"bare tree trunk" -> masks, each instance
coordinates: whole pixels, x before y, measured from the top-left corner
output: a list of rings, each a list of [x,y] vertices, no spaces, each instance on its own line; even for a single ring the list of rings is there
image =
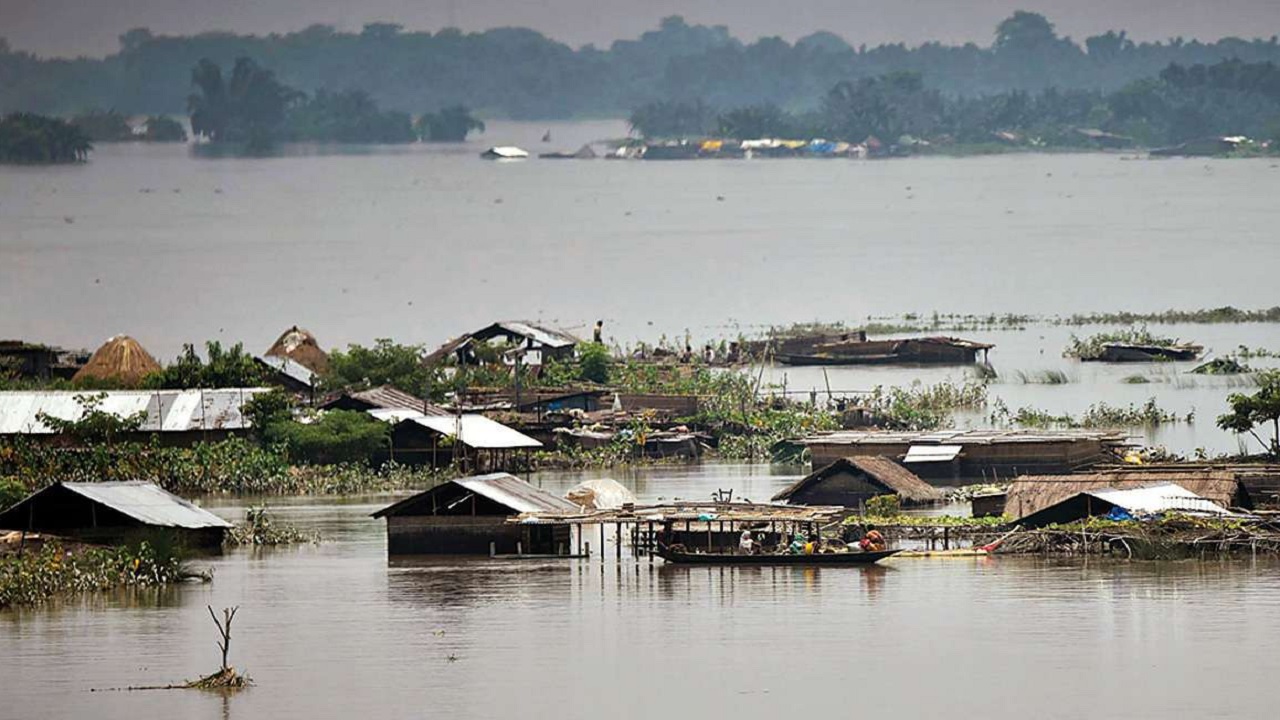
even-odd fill
[[[221,651],[221,669],[224,673],[229,669],[228,658],[231,641],[231,625],[239,606],[223,609],[223,619],[220,621],[211,606],[206,606],[218,629],[222,639],[217,645]]]

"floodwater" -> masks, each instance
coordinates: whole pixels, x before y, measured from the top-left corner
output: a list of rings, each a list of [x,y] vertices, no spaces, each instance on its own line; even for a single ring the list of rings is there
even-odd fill
[[[1273,713],[1274,638],[1280,631],[1280,567],[1251,561],[1161,564],[1010,559],[895,559],[878,568],[680,568],[646,560],[534,562],[468,561],[387,562],[382,523],[366,517],[389,498],[334,501],[295,499],[279,507],[281,516],[330,537],[320,546],[236,552],[211,561],[216,581],[155,593],[95,596],[40,609],[0,613],[0,718],[349,718],[648,718],[673,716],[756,719],[798,716],[938,718],[1259,718]],[[747,495],[768,493],[794,478],[757,466],[709,466],[704,473],[650,469],[625,478],[647,501],[669,493],[691,496],[729,486]],[[241,607],[233,632],[232,663],[253,676],[258,686],[230,697],[195,691],[91,691],[177,681],[213,671],[219,659],[205,605]],[[553,473],[533,480],[557,491],[577,478]],[[222,503],[214,512],[239,520],[244,505]]]
[[[584,333],[600,318],[615,343],[719,339],[803,320],[859,322],[872,315],[945,312],[1052,314],[1097,311],[1273,306],[1280,245],[1272,241],[1277,163],[1270,160],[1142,160],[1120,155],[1022,155],[871,162],[802,160],[671,162],[553,161],[485,162],[477,154],[490,144],[517,144],[539,153],[626,134],[619,122],[552,123],[552,143],[539,142],[548,126],[494,122],[487,133],[462,146],[288,148],[281,158],[197,158],[187,146],[101,145],[84,167],[0,167],[0,335],[91,348],[114,333],[131,333],[161,359],[176,357],[182,343],[218,339],[261,351],[287,326],[302,324],[328,348],[385,337],[432,346],[497,318],[539,319]],[[991,392],[1013,411],[1023,406],[1077,415],[1093,403],[1140,404],[1148,399],[1195,421],[1136,433],[1137,439],[1179,452],[1236,452],[1240,442],[1212,424],[1239,379],[1187,377],[1189,366],[1089,367],[1061,359],[1069,331],[1035,326],[1023,331],[964,333],[997,344],[990,361],[1004,374]],[[922,368],[801,370],[778,368],[768,374],[792,390],[852,389],[963,378],[961,371]],[[1246,325],[1151,328],[1205,344],[1219,354],[1241,345],[1280,351],[1280,327]],[[1063,369],[1073,381],[1063,386],[1024,385],[1015,378],[1042,369]],[[1134,372],[1155,380],[1139,386],[1120,382]],[[982,425],[985,413],[961,421]]]

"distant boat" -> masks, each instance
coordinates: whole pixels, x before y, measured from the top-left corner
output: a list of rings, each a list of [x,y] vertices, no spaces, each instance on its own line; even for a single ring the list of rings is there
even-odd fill
[[[530,156],[528,152],[520,148],[513,146],[494,146],[481,154],[482,159],[505,160],[527,159]]]

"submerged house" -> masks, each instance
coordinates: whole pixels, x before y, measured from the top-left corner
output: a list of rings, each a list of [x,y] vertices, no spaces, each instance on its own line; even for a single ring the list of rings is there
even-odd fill
[[[814,466],[819,467],[852,455],[880,455],[899,461],[916,475],[932,483],[953,485],[968,482],[996,482],[1021,475],[1071,473],[1117,458],[1119,451],[1127,446],[1127,436],[1121,432],[1084,430],[969,430],[917,431],[845,430],[815,434],[800,441],[810,452]]]
[[[1126,472],[1104,472],[1075,475],[1027,476],[1014,480],[1006,495],[1004,513],[1022,524],[1028,521],[1040,522],[1050,518],[1064,517],[1074,512],[1080,506],[1088,506],[1093,493],[1121,490],[1131,490],[1173,484],[1220,508],[1252,508],[1252,501],[1245,487],[1231,471],[1208,471]],[[1069,500],[1073,501],[1052,514],[1040,515],[1043,511]],[[1046,523],[1060,520],[1050,519]]]
[[[579,339],[565,331],[528,321],[500,321],[452,340],[424,358],[424,363],[430,365],[442,363],[452,357],[460,365],[475,365],[495,362],[514,363],[514,358],[490,356],[490,352],[519,351],[522,364],[529,366],[540,366],[550,359],[560,361],[571,360],[574,356]]]
[[[71,350],[37,343],[31,343],[19,340],[0,340],[0,377],[46,380],[57,378],[70,379],[90,358],[88,351]]]
[[[535,487],[521,479],[505,472],[454,479],[375,512],[371,517],[387,519],[388,552],[392,555],[432,554],[471,555],[510,554],[568,554],[570,546],[570,528],[568,524],[550,523],[517,524],[507,520],[523,513],[574,513],[580,510],[578,505]]]
[[[1020,519],[1019,524],[1028,528],[1038,528],[1050,525],[1077,522],[1091,517],[1106,516],[1118,519],[1130,519],[1156,516],[1171,513],[1208,517],[1225,517],[1236,515],[1218,504],[1173,482],[1131,489],[1104,489],[1083,491]]]
[[[876,340],[868,339],[864,330],[835,333],[803,335],[748,343],[747,349],[755,354],[771,349],[779,363],[794,365],[960,364],[971,364],[977,362],[979,355],[985,360],[987,352],[995,345],[958,338],[941,336]]]
[[[891,459],[881,456],[853,456],[839,459],[801,479],[773,496],[772,500],[795,505],[811,505],[857,507],[876,496],[893,495],[898,497],[903,505],[924,504],[942,501],[943,494]]]
[[[151,483],[131,481],[86,483],[58,482],[35,493],[0,514],[0,529],[73,537],[86,542],[120,543],[157,531],[171,533],[186,546],[196,548],[218,548],[231,524],[186,500],[176,496]]]

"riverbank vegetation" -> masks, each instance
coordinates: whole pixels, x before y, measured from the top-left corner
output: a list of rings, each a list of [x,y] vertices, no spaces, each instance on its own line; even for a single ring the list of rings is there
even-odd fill
[[[13,113],[0,118],[0,163],[17,164],[53,164],[82,162],[87,160],[92,144],[88,137],[78,128],[62,120],[28,113]]]
[[[1102,401],[1090,405],[1085,412],[1078,416],[1067,413],[1056,414],[1032,407],[1021,407],[1012,412],[1002,400],[996,400],[986,419],[993,425],[1043,429],[1058,428],[1075,429],[1147,428],[1176,423],[1193,423],[1195,418],[1194,411],[1181,415],[1160,407],[1154,398],[1149,398],[1145,403],[1122,406],[1112,405]]]

